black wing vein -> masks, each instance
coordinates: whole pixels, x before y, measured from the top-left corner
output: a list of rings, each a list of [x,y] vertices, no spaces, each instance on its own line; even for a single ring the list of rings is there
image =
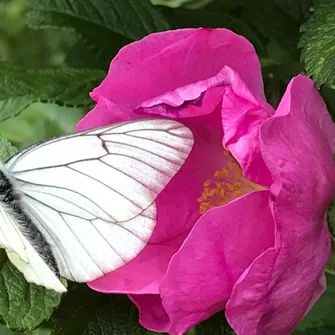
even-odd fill
[[[68,166],[66,167],[93,180],[100,184],[105,186],[109,189],[120,195],[120,196],[124,198],[137,207],[138,209],[143,210],[139,205],[134,202],[125,195],[116,190],[110,186],[105,184],[99,180],[92,176],[91,176],[84,172],[78,170],[72,167]]]
[[[52,185],[41,184],[33,183],[32,182],[26,183],[25,181],[21,181],[24,183],[33,185],[38,186],[45,186],[62,190],[66,190],[74,193],[78,195],[82,196],[86,199],[91,202],[95,205],[108,216],[113,220],[115,219],[108,213],[99,205],[95,202],[86,196],[74,190],[63,187],[56,186]],[[35,200],[40,202],[39,200],[35,198],[30,196],[26,193],[25,192],[25,196],[27,196]],[[50,208],[55,210],[54,208],[48,205]],[[54,194],[47,193],[47,194],[52,195]],[[43,205],[47,206],[46,204],[42,203]],[[40,191],[35,191],[38,192]]]
[[[157,195],[158,195],[156,191],[150,188],[142,182],[136,179],[132,176],[117,168],[113,166],[111,166],[106,162],[100,159],[99,160],[100,162],[105,165],[115,170],[132,179],[136,182],[140,184]],[[125,155],[120,155],[123,156]],[[148,175],[147,177],[149,177]],[[153,179],[152,181],[154,181]]]
[[[137,238],[143,242],[147,242],[146,241],[136,234],[122,225],[121,226],[122,221],[115,222],[111,222],[107,221],[103,218],[99,217],[96,217],[96,219],[89,220],[79,216],[72,213],[68,213],[61,211],[60,211],[49,205],[31,196],[31,195],[26,194],[24,195],[35,201],[40,203],[42,205],[58,213],[58,214],[62,214],[69,215],[76,218],[85,220],[90,222],[93,224],[93,220],[99,219],[109,224],[114,224],[130,233]],[[142,214],[144,211],[140,214],[136,216],[142,216],[148,219],[152,220],[153,219]],[[55,197],[61,198],[57,196],[49,193],[44,193]],[[95,216],[97,215],[93,214],[91,215]],[[91,213],[86,210],[87,212],[91,214]],[[124,221],[127,222],[129,221]]]
[[[150,139],[144,137],[132,135],[130,134],[123,134],[126,136],[134,138],[139,138],[144,140],[147,141],[153,142],[158,144],[163,145],[167,147],[180,152],[184,154],[188,155],[189,153],[179,149],[179,148],[174,147],[166,144],[167,143],[160,142],[156,140],[150,138]]]
[[[59,212],[58,211],[59,216],[60,216],[64,223],[69,229],[74,238],[81,246],[84,251],[87,255],[97,267],[103,274],[104,272],[101,268],[95,261],[92,257],[88,252],[81,241],[81,240],[76,237],[76,235],[73,230],[70,223],[69,225],[65,219],[64,220],[63,214],[65,213]],[[99,232],[100,236],[103,236],[100,234]],[[116,251],[115,252],[119,255]],[[87,221],[89,222],[90,221],[86,220]],[[120,258],[122,259],[121,256]]]
[[[128,143],[124,143],[124,142],[104,140],[105,142],[109,143],[113,143],[117,144],[126,145],[127,147],[131,147],[137,149],[138,151],[142,151],[146,152],[155,156],[163,159],[169,162],[178,165],[176,166],[181,166],[181,164],[179,164],[176,162],[156,153],[149,150],[144,149],[135,145]],[[131,157],[132,159],[136,159],[134,157],[125,155],[123,156]],[[109,153],[112,155],[118,155],[115,153]],[[146,163],[149,167],[150,165]],[[155,168],[156,170],[158,169],[156,168]],[[158,170],[158,171],[162,172],[159,170]]]
[[[37,223],[38,221],[43,228],[45,233],[52,239],[54,243],[57,247],[58,252],[61,254],[62,260],[65,264],[69,271],[72,277],[73,277],[73,273],[71,272],[71,268],[68,264],[66,258],[63,253],[62,250],[63,249],[59,246],[57,241],[53,235],[53,234],[50,233],[43,220],[39,220],[41,219],[35,214],[33,210],[29,210],[30,215],[33,216]],[[31,198],[32,199],[36,201],[38,201],[37,199]]]

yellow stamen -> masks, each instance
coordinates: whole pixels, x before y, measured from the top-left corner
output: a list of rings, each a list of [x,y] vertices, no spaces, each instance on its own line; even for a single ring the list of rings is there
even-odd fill
[[[200,206],[200,214],[203,214],[212,208],[224,205],[245,194],[258,190],[264,189],[264,187],[254,183],[243,176],[241,169],[239,165],[230,154],[228,151],[224,151],[224,155],[230,157],[230,158],[225,167],[220,170],[215,172],[213,180],[206,180],[204,183],[204,190],[202,194],[198,199]]]

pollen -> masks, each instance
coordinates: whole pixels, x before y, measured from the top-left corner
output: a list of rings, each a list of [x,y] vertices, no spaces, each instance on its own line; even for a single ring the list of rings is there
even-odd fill
[[[202,195],[197,199],[200,204],[200,214],[203,214],[212,208],[224,205],[248,193],[263,189],[265,188],[245,178],[239,165],[231,155],[225,150],[225,156],[230,156],[224,167],[220,170],[215,172],[213,178],[205,181]]]

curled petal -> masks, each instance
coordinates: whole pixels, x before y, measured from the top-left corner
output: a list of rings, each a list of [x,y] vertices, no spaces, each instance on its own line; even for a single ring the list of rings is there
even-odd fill
[[[144,328],[159,332],[169,332],[170,326],[170,322],[169,317],[166,312],[162,304],[161,298],[159,294],[130,294],[129,297],[139,309],[140,315],[139,314],[140,323]]]
[[[187,85],[149,100],[143,102],[136,112],[149,115],[180,119],[185,119],[186,124],[198,124],[210,126],[214,129],[218,129],[222,134],[225,147],[229,149],[241,166],[246,177],[255,182],[267,187],[271,186],[272,178],[261,155],[259,139],[259,130],[262,123],[274,113],[273,108],[264,101],[258,99],[254,96],[238,74],[226,65],[214,76],[208,79]],[[215,115],[220,112],[220,121]]]
[[[260,125],[271,116],[274,112],[273,108],[264,101],[259,100],[254,97],[245,83],[236,72],[231,71],[231,84],[226,90],[222,100],[222,125],[224,132],[224,144],[231,152],[240,164],[245,176],[256,183],[260,184],[267,187],[271,184],[272,180],[271,176],[263,160],[260,149],[259,136]]]
[[[330,117],[312,81],[303,76],[298,76],[291,81],[274,117],[265,122],[261,128],[261,148],[264,159],[272,174],[274,183],[271,189],[274,196],[272,207],[276,225],[276,245],[257,257],[236,283],[226,307],[226,315],[229,322],[239,335],[290,334],[294,328],[323,290],[322,284],[323,270],[328,259],[330,250],[329,235],[326,220],[326,209],[335,192],[335,169],[331,147],[333,131],[330,126]]]
[[[253,94],[264,101],[264,94],[259,61],[253,47],[245,38],[225,29],[188,29],[169,31],[150,35],[121,49],[110,65],[109,72],[107,76],[100,86],[93,91],[91,95],[97,102],[100,96],[104,96],[117,105],[128,106],[135,109],[143,102],[183,86],[210,78],[215,75],[226,65],[234,69],[246,83]]]

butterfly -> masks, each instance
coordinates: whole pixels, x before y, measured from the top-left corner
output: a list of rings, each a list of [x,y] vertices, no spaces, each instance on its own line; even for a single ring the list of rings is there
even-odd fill
[[[60,279],[62,277],[74,282],[89,282],[123,266],[136,257],[148,242],[154,230],[157,220],[156,199],[184,164],[192,149],[194,140],[191,130],[177,121],[166,119],[141,119],[133,121],[118,123],[52,139],[31,146],[15,155],[4,164],[0,165],[0,247],[5,249],[9,259],[23,274],[27,281],[60,292],[67,291]]]

